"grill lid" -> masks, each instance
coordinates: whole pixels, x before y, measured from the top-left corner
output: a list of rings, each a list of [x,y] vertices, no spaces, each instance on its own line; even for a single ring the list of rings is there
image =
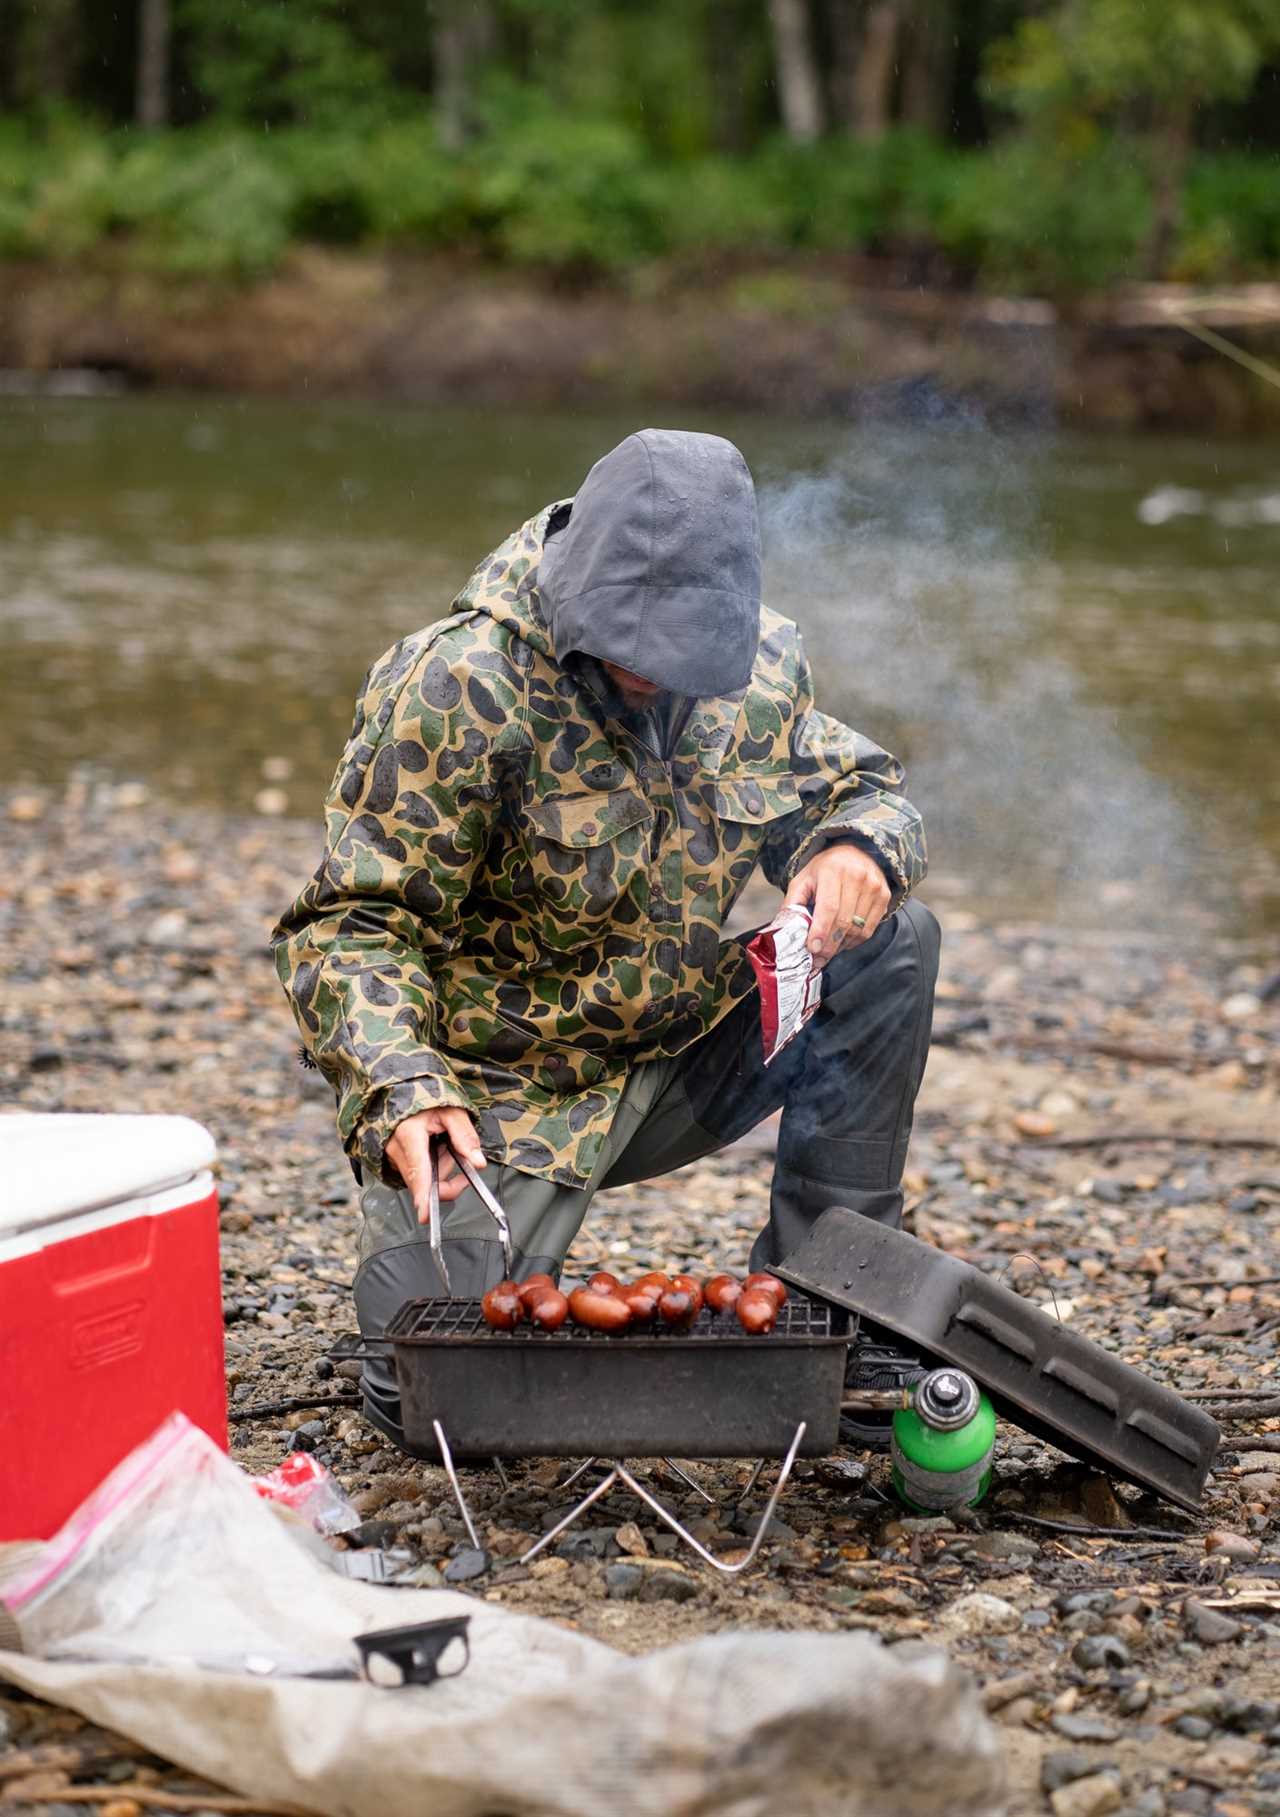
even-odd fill
[[[818,1219],[805,1242],[772,1270],[787,1283],[858,1316],[874,1334],[899,1341],[970,1373],[988,1393],[998,1413],[1080,1459],[1151,1489],[1184,1508],[1195,1512],[1219,1441],[1219,1430],[1210,1416],[971,1266],[898,1230],[888,1228],[843,1207],[832,1207]]]

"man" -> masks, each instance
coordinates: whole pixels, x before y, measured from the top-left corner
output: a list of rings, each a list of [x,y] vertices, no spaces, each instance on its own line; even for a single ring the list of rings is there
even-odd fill
[[[355,1297],[362,1331],[379,1333],[405,1300],[444,1292],[426,1240],[430,1144],[437,1134],[479,1168],[508,1211],[519,1275],[558,1270],[597,1190],[659,1175],[722,1147],[783,1106],[769,1220],[751,1252],[753,1268],[781,1259],[833,1202],[897,1224],[912,1109],[926,1058],[939,943],[935,919],[908,896],[926,869],[920,817],[901,795],[897,761],[813,707],[810,676],[795,625],[762,606],[755,490],[741,453],[716,436],[645,429],[599,460],[575,498],[543,509],[479,566],[448,617],[394,646],[370,671],[329,799],[324,861],[273,934],[277,962],[310,1054],[337,1092],[339,1132],[362,1180],[363,1225]],[[804,1031],[765,1068],[755,979],[741,941],[721,939],[722,922],[758,864],[789,901],[811,909],[810,949],[825,969],[822,1006]],[[446,1263],[453,1294],[476,1297],[504,1273],[496,1226],[448,1156],[439,1165]],[[402,1437],[391,1365],[365,1365],[366,1411],[389,1436]]]

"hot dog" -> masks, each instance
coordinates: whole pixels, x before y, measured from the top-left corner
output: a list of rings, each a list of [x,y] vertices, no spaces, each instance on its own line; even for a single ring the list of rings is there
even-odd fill
[[[750,1274],[743,1283],[743,1292],[764,1292],[772,1295],[779,1309],[787,1302],[788,1294],[785,1285],[775,1276],[761,1272]]]
[[[557,1289],[552,1287],[544,1291],[542,1297],[533,1302],[530,1313],[532,1323],[539,1328],[551,1331],[560,1329],[569,1313],[569,1300]]]
[[[545,1273],[535,1273],[519,1284],[517,1290],[522,1304],[527,1310],[547,1291],[556,1291],[556,1286],[551,1276]]]
[[[513,1330],[520,1321],[523,1310],[516,1284],[508,1279],[500,1282],[484,1294],[481,1303],[483,1317],[488,1325],[497,1330]]]
[[[684,1290],[674,1286],[661,1296],[658,1305],[659,1312],[665,1323],[675,1329],[688,1329],[693,1323],[697,1315],[698,1307],[693,1295]]]
[[[589,1329],[607,1332],[617,1332],[625,1329],[632,1319],[632,1310],[623,1300],[612,1295],[592,1291],[587,1286],[575,1290],[568,1298],[569,1311],[575,1322]]]
[[[741,1283],[731,1274],[718,1274],[707,1282],[704,1295],[706,1303],[717,1313],[725,1313],[731,1310],[743,1291]]]
[[[587,1290],[599,1294],[604,1294],[616,1297],[621,1289],[621,1285],[616,1276],[607,1271],[597,1271],[590,1276],[586,1283]]]
[[[772,1295],[758,1291],[748,1291],[744,1290],[736,1301],[735,1310],[738,1319],[744,1330],[752,1335],[766,1335],[774,1329],[778,1314],[778,1307]]]
[[[619,1296],[631,1308],[633,1317],[636,1322],[650,1320],[655,1316],[663,1290],[652,1283],[637,1283],[631,1286],[623,1288]]]
[[[676,1274],[671,1281],[673,1290],[688,1293],[693,1303],[693,1312],[692,1317],[696,1318],[697,1314],[701,1309],[704,1297],[702,1288],[694,1278],[686,1274]]]

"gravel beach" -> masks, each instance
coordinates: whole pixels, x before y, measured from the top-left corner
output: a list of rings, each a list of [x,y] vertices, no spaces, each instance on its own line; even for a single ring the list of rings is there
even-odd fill
[[[978,1677],[1007,1744],[1013,1813],[1280,1813],[1280,1368],[1280,978],[1275,951],[1200,933],[1145,937],[980,922],[937,882],[922,891],[944,923],[944,957],[933,1044],[909,1163],[908,1229],[1005,1280],[1143,1370],[1204,1402],[1223,1422],[1224,1444],[1198,1518],[1096,1475],[1013,1426],[1001,1426],[994,1491],[978,1510],[955,1518],[911,1518],[889,1498],[885,1461],[852,1451],[796,1467],[759,1562],[739,1579],[718,1579],[619,1492],[526,1569],[514,1561],[556,1519],[555,1465],[513,1465],[509,1490],[487,1471],[465,1475],[486,1557],[472,1558],[442,1471],[400,1457],[360,1418],[348,1373],[324,1354],[348,1330],[356,1229],[354,1182],[335,1138],[329,1087],[299,1065],[293,1026],[266,953],[267,930],[319,855],[319,827],[270,816],[236,820],[161,807],[140,787],[79,779],[57,799],[22,791],[0,799],[8,859],[0,885],[4,980],[0,1094],[5,1110],[183,1112],[207,1124],[218,1140],[232,1454],[251,1472],[272,1468],[293,1445],[315,1450],[357,1502],[366,1544],[407,1550],[417,1583],[448,1581],[490,1601],[553,1618],[634,1653],[728,1626],[875,1631],[887,1642],[942,1641]],[[767,1207],[773,1130],[768,1124],[731,1150],[658,1181],[601,1196],[570,1260],[576,1267],[740,1269]],[[88,1786],[116,1787],[105,1817],[192,1806],[207,1788],[71,1715],[0,1691],[0,1805],[71,1817]],[[656,1464],[639,1467],[713,1551],[744,1545],[769,1479],[743,1500],[748,1465],[692,1464],[710,1504]]]

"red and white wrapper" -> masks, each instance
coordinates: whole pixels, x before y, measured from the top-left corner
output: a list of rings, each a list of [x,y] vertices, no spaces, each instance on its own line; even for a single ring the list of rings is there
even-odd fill
[[[769,1064],[808,1022],[819,1006],[823,979],[806,944],[812,916],[801,905],[789,905],[751,940],[746,950],[758,980],[761,999],[761,1020],[765,1065]]]

